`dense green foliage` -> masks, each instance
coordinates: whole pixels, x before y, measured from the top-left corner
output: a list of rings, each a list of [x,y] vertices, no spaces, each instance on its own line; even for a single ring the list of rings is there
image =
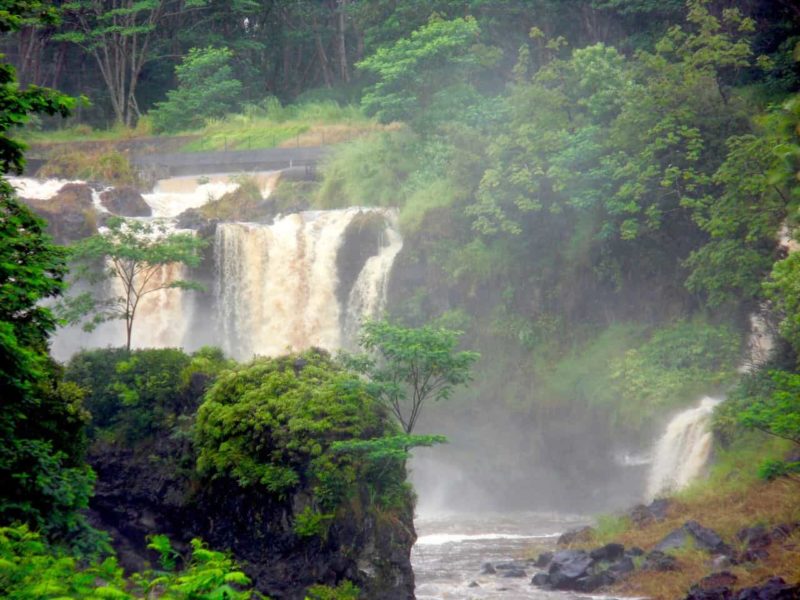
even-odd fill
[[[396,432],[360,378],[336,365],[323,351],[310,350],[301,354],[272,359],[260,359],[221,374],[206,395],[198,411],[194,430],[197,449],[197,467],[201,473],[216,478],[232,478],[242,487],[258,486],[281,501],[303,486],[313,491],[313,504],[295,516],[295,531],[299,536],[323,535],[336,512],[344,503],[357,497],[360,489],[370,488],[375,502],[391,504],[399,499],[404,503],[409,495],[404,483],[404,462],[396,455],[381,457],[380,468],[375,468],[376,460],[335,445],[353,440],[373,441],[379,445],[385,436]]]
[[[65,372],[65,379],[88,391],[83,402],[92,415],[90,432],[106,431],[105,437],[131,443],[144,439],[158,433],[171,433],[183,425],[179,417],[191,415],[196,409],[205,390],[221,371],[232,366],[232,361],[226,360],[219,349],[204,348],[191,355],[177,349],[149,349],[130,352],[123,348],[113,349],[90,350],[79,353],[70,360]]]
[[[66,271],[66,254],[44,234],[45,223],[17,200],[10,185],[4,179],[0,183],[0,397],[3,403],[0,418],[0,522],[21,521],[39,529],[54,540],[67,541],[90,552],[94,543],[84,516],[76,512],[87,505],[95,475],[83,461],[84,442],[83,427],[88,417],[82,406],[82,391],[74,385],[61,382],[61,371],[48,355],[48,337],[55,330],[56,320],[44,303],[62,293]],[[3,62],[0,66],[0,174],[21,170],[23,165],[22,144],[7,136],[10,127],[24,123],[35,113],[68,113],[75,101],[52,90],[35,88],[20,89],[15,80],[15,70]],[[48,6],[36,1],[14,1],[5,4],[0,14],[0,32],[14,31],[26,24],[53,23],[55,15]]]
[[[71,298],[64,311],[68,319],[78,321],[88,315],[89,319],[84,326],[90,329],[105,321],[118,319],[126,321],[126,348],[130,350],[134,323],[140,303],[146,296],[165,289],[202,290],[200,284],[175,276],[169,267],[182,266],[197,266],[201,259],[201,251],[207,243],[204,239],[189,233],[168,233],[166,225],[113,217],[107,221],[104,232],[81,240],[74,245],[70,257],[73,264],[72,273],[75,281],[85,280],[94,285],[109,279],[119,282],[121,289],[120,295],[110,298],[86,292]]]
[[[499,91],[512,75],[518,49],[525,44],[539,65],[553,52],[544,42],[527,37],[534,26],[552,40],[560,39],[579,49],[600,42],[615,46],[627,56],[640,49],[651,49],[656,39],[684,17],[685,0],[566,0],[338,0],[286,2],[282,0],[232,0],[228,2],[149,0],[119,7],[110,0],[82,0],[68,3],[60,26],[39,28],[20,18],[21,31],[4,44],[28,83],[52,85],[68,91],[90,94],[94,105],[81,113],[81,119],[96,125],[116,121],[130,126],[179,84],[175,70],[193,48],[228,48],[232,53],[232,78],[242,83],[241,101],[260,102],[269,93],[284,101],[297,99],[353,101],[376,83],[374,70],[356,68],[363,60],[396,52],[402,45],[389,49],[400,41],[413,50],[413,32],[426,29],[434,18],[449,44],[441,53],[430,42],[415,46],[432,50],[428,57],[453,56],[452,48],[465,50],[455,57],[454,72],[475,61],[474,48],[491,48],[495,69],[478,80],[463,80],[451,106],[458,106],[473,86]],[[797,16],[792,0],[759,0],[733,3],[754,19],[757,53],[770,56],[770,90],[776,94],[798,83],[798,71],[786,54],[791,51]],[[710,5],[715,15],[732,6],[729,2],[715,0]],[[438,63],[445,88],[454,80]],[[461,33],[480,28],[468,40]],[[430,78],[419,72],[419,83]]]
[[[199,539],[191,540],[191,554],[181,570],[176,571],[176,557],[181,556],[172,548],[166,536],[153,536],[150,547],[161,554],[161,569],[136,574],[127,579],[114,558],[107,558],[103,562],[86,564],[72,557],[49,548],[39,534],[22,527],[0,527],[0,595],[11,600],[43,600],[55,598],[77,598],[89,600],[111,599],[126,600],[157,597],[167,600],[250,600],[264,597],[248,588],[250,580],[227,555],[207,549]]]
[[[201,127],[207,118],[221,116],[236,109],[241,95],[242,83],[234,78],[229,64],[233,53],[227,48],[212,48],[192,48],[176,68],[177,88],[168,92],[166,101],[158,103],[150,113],[155,131],[173,131]]]

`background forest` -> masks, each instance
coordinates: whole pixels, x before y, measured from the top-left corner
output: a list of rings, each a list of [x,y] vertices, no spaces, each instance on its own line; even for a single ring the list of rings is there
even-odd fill
[[[419,463],[420,482],[429,467],[459,474],[448,502],[461,495],[470,507],[543,505],[579,510],[615,508],[636,498],[638,482],[613,465],[613,457],[647,450],[669,416],[709,393],[729,398],[715,412],[716,491],[795,474],[800,466],[800,254],[794,253],[800,193],[800,10],[793,0],[406,0],[80,0],[51,3],[60,17],[45,19],[26,11],[5,30],[0,46],[23,86],[47,86],[84,99],[38,112],[19,134],[39,157],[51,156],[50,174],[97,179],[132,178],[129,167],[90,170],[107,163],[66,159],[74,142],[107,141],[112,160],[125,161],[114,145],[138,139],[167,143],[184,151],[269,147],[293,140],[310,144],[338,142],[313,182],[282,182],[274,194],[283,207],[397,206],[405,244],[391,279],[389,311],[393,319],[412,326],[432,324],[465,332],[460,344],[481,353],[471,386],[432,408],[419,425],[424,432],[446,433],[452,442]],[[87,503],[94,476],[84,462],[84,393],[94,385],[80,369],[88,354],[63,369],[46,358],[47,336],[55,325],[48,313],[16,327],[32,334],[37,376],[19,385],[52,413],[29,437],[56,441],[22,447],[0,467],[12,479],[22,455],[54,479],[0,505],[0,514],[23,515],[46,535],[69,543],[84,525],[74,511]],[[221,355],[179,355],[184,380],[173,383],[195,409],[201,400],[187,391],[193,364],[212,381],[226,365]],[[743,364],[754,314],[775,340],[767,363]],[[48,247],[43,268],[60,281],[65,267],[59,248]],[[96,420],[112,409],[96,389],[85,398]],[[170,398],[163,422],[175,427],[187,407]],[[142,425],[129,420],[114,422],[120,437]],[[60,293],[59,283],[36,290],[39,297]],[[390,487],[397,498],[408,492],[393,480]],[[73,111],[67,122],[46,113]],[[1,533],[0,550],[16,534]],[[42,490],[58,490],[56,505]]]

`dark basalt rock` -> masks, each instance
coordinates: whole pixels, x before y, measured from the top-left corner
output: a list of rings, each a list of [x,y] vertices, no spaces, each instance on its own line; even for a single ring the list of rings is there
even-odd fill
[[[634,546],[626,550],[625,554],[628,556],[633,557],[637,557],[642,556],[645,554],[644,550],[639,547]]]
[[[732,593],[730,589],[726,587],[717,587],[708,589],[696,588],[691,590],[684,600],[732,600]]]
[[[152,215],[152,211],[149,205],[145,201],[141,194],[134,188],[127,186],[116,188],[111,188],[100,193],[100,203],[110,212],[116,215],[126,217],[146,217]]]
[[[619,579],[635,570],[635,565],[632,559],[628,556],[623,556],[616,562],[610,566],[608,570],[611,575],[615,577],[615,579]]]
[[[527,573],[524,569],[517,567],[506,569],[502,572],[502,577],[509,578],[523,578],[527,577]]]
[[[661,572],[678,570],[677,560],[673,557],[657,550],[653,550],[646,556],[646,560],[642,566],[642,570],[659,571]]]
[[[654,500],[648,505],[641,504],[634,507],[626,514],[633,524],[640,528],[648,525],[652,523],[661,521],[666,518],[668,510],[672,503],[669,499],[662,498]]]
[[[476,582],[476,581],[472,581],[468,586],[470,588],[477,588],[481,586]]]
[[[511,561],[509,562],[494,564],[494,568],[498,570],[502,570],[523,569],[527,567],[529,563],[526,561]]]
[[[557,589],[570,590],[578,590],[579,580],[588,578],[591,574],[591,568],[595,561],[583,550],[563,550],[555,553],[548,571],[549,581],[552,586]]]
[[[800,599],[800,585],[789,585],[781,577],[773,577],[763,584],[756,586],[740,590],[735,596],[735,600],[796,600]]]
[[[543,573],[538,573],[534,575],[531,581],[532,584],[541,587],[550,586],[549,574],[541,572]]]
[[[180,464],[181,458],[191,455],[186,441],[159,438],[146,447],[133,449],[96,443],[88,459],[97,474],[97,483],[89,514],[94,525],[110,532],[122,566],[129,571],[141,570],[159,558],[146,548],[148,536],[157,533],[167,534],[181,552],[193,537],[201,537],[211,548],[229,551],[252,580],[257,589],[275,600],[304,600],[306,588],[315,583],[336,585],[345,579],[353,581],[367,598],[391,600],[412,600],[414,596],[414,578],[410,562],[410,550],[415,540],[412,506],[396,512],[392,519],[379,519],[366,512],[344,516],[332,525],[325,539],[305,540],[292,530],[293,515],[308,504],[308,493],[302,489],[284,502],[255,488],[243,489],[234,481],[221,478],[200,483],[190,475],[194,471]]]
[[[538,568],[544,568],[548,567],[553,557],[553,552],[544,552],[539,554],[534,564]]]
[[[782,542],[792,535],[793,532],[800,527],[800,523],[794,522],[796,523],[787,523],[776,526],[769,534],[773,542]]]
[[[92,190],[89,185],[82,183],[68,183],[63,186],[55,196],[48,200],[33,199],[23,198],[23,202],[29,206],[34,212],[48,222],[47,231],[57,244],[68,244],[92,235],[97,232],[98,217],[92,199]]]
[[[676,529],[671,532],[657,544],[654,550],[662,552],[683,548],[687,546],[691,541],[694,546],[712,553],[729,555],[732,554],[731,548],[727,545],[717,533],[712,530],[701,525],[695,521],[688,521],[680,528]]]
[[[594,529],[588,526],[573,529],[566,532],[559,537],[557,541],[557,545],[564,545],[568,546],[574,543],[582,542],[586,542],[591,540]]]
[[[622,558],[625,552],[625,549],[623,545],[618,543],[610,543],[595,549],[590,552],[590,556],[595,560],[606,561],[614,561]]]
[[[482,565],[481,574],[496,574],[496,570],[492,564],[487,562]]]

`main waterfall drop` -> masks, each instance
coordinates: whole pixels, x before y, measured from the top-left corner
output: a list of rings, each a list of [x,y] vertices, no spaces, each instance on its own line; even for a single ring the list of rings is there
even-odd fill
[[[215,299],[220,340],[227,354],[243,360],[255,355],[276,355],[313,346],[333,350],[352,344],[354,334],[363,319],[376,317],[385,306],[388,277],[395,258],[402,247],[402,240],[396,228],[396,213],[389,210],[352,208],[340,210],[302,212],[278,218],[273,224],[225,223],[217,226],[215,241],[216,280]],[[368,224],[381,230],[374,248],[358,249],[363,262],[347,266],[358,271],[348,277],[340,272],[343,248],[349,237]]]

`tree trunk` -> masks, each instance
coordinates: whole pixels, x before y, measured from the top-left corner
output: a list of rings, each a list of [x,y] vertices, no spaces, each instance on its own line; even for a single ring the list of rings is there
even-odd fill
[[[338,53],[340,77],[341,81],[346,82],[350,82],[349,64],[348,66],[346,43],[346,12],[348,4],[348,0],[337,0],[338,6],[338,18],[337,22],[338,26]]]

